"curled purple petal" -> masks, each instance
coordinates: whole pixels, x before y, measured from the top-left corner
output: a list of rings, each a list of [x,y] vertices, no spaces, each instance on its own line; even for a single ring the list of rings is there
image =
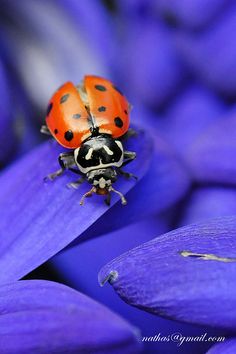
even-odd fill
[[[218,343],[212,346],[210,349],[206,354],[235,354],[236,350],[236,339],[234,338],[228,340],[221,342],[223,343]]]
[[[133,249],[123,254],[103,267],[99,274],[99,281],[102,285],[108,280],[120,297],[129,304],[157,315],[181,321],[231,330],[235,329],[236,323],[236,288],[234,280],[236,276],[236,217],[223,217],[204,223],[190,225],[173,231]]]
[[[4,271],[0,273],[0,282],[17,280],[58,252],[76,238],[109,209],[102,196],[95,196],[87,199],[83,207],[79,203],[82,195],[92,187],[86,182],[77,190],[67,189],[66,184],[74,180],[78,179],[78,175],[68,172],[53,182],[44,183],[43,180],[46,175],[58,169],[57,158],[62,149],[58,144],[52,141],[48,141],[38,147],[7,169],[0,177],[1,190],[0,195],[0,208],[1,212],[0,225],[1,234],[0,253],[0,265]],[[140,178],[146,173],[152,156],[152,139],[146,134],[141,132],[137,138],[131,138],[125,147],[137,153],[137,158],[130,164],[129,171],[134,173]],[[135,186],[135,181],[120,177],[115,187],[125,194],[130,189]],[[119,200],[115,193],[112,197],[112,205]]]
[[[235,137],[236,123],[236,109],[235,108],[221,120],[210,127],[197,138],[186,156],[186,160],[194,178],[199,181],[204,182],[224,183],[235,184],[236,182],[236,141]]]
[[[141,350],[137,330],[131,327],[127,322],[104,306],[98,303],[86,296],[68,287],[61,284],[47,281],[32,280],[11,283],[0,287],[0,339],[1,353],[59,353],[112,353],[117,354],[121,352],[128,353],[137,353]]]

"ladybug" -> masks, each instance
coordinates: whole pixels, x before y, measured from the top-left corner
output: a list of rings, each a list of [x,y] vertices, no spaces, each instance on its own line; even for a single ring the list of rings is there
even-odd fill
[[[62,175],[65,170],[70,170],[81,176],[77,181],[68,184],[69,187],[76,188],[86,180],[92,185],[91,189],[83,195],[80,204],[83,205],[84,199],[94,193],[101,195],[106,195],[105,202],[110,206],[111,192],[117,193],[120,197],[123,205],[127,203],[126,199],[121,192],[113,188],[113,183],[116,181],[119,174],[129,178],[131,177],[138,178],[132,174],[123,171],[122,167],[126,165],[136,157],[136,152],[125,151],[122,142],[123,139],[135,134],[133,130],[129,129],[129,118],[130,106],[127,100],[122,93],[111,81],[97,76],[87,75],[84,78],[82,83],[76,86],[72,83],[68,82],[61,86],[54,94],[49,103],[46,116],[46,125],[42,125],[41,132],[47,134],[52,135],[58,143],[70,151],[60,154],[58,160],[61,168],[57,171],[47,176],[46,179],[54,180],[58,176]]]

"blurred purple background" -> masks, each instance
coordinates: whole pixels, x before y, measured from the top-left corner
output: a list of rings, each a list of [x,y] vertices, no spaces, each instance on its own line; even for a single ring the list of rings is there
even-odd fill
[[[110,287],[100,288],[97,279],[98,270],[107,262],[129,249],[177,227],[217,216],[232,215],[236,213],[236,112],[235,108],[236,88],[236,8],[234,0],[108,0],[104,1],[94,0],[81,1],[23,0],[19,2],[11,0],[1,2],[0,27],[0,89],[1,93],[0,146],[0,163],[3,169],[45,139],[38,131],[44,120],[49,97],[64,82],[70,80],[76,84],[87,74],[101,75],[114,81],[123,91],[132,105],[131,121],[145,128],[154,137],[156,154],[151,167],[144,179],[147,189],[135,187],[127,196],[131,206],[126,210],[116,205],[84,232],[86,238],[96,235],[103,235],[62,252],[30,274],[27,278],[45,278],[65,283],[103,303],[141,329],[143,336],[151,336],[160,333],[164,335],[178,332],[186,336],[200,335],[206,332],[210,335],[228,335],[218,329],[204,328],[163,319],[133,308],[121,301]],[[188,343],[179,347],[174,343],[149,343],[145,344],[144,353],[205,353],[212,343]]]

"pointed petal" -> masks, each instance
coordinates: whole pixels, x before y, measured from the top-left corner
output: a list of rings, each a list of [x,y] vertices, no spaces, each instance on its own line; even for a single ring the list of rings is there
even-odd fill
[[[94,196],[86,201],[83,207],[79,204],[81,197],[90,187],[86,181],[78,190],[69,190],[65,184],[79,178],[78,175],[68,172],[53,182],[44,183],[43,178],[49,173],[58,169],[57,157],[62,150],[56,143],[50,141],[41,145],[14,164],[0,176],[0,208],[1,212],[0,225],[1,238],[0,247],[0,266],[5,271],[0,273],[0,282],[17,280],[58,252],[77,237],[109,209],[101,196]],[[130,170],[141,178],[147,170],[152,154],[151,139],[144,133],[140,133],[139,138],[131,138],[127,147],[137,152],[137,158],[130,165]],[[134,186],[135,182],[120,178],[116,188],[125,193]],[[116,195],[112,195],[112,205],[120,199]]]
[[[236,217],[223,217],[205,223],[190,225],[173,231],[144,244],[118,257],[103,267],[99,274],[99,280],[101,284],[109,280],[116,292],[128,303],[149,312],[169,318],[181,321],[230,329],[235,329],[236,323],[236,288],[234,280],[236,276]]]
[[[52,282],[37,280],[29,280],[11,283],[0,287],[0,337],[1,353],[22,353],[26,354],[35,353],[104,353],[134,353],[139,352],[140,346],[138,338],[137,330],[133,328],[124,320],[107,308],[84,295],[64,285]]]

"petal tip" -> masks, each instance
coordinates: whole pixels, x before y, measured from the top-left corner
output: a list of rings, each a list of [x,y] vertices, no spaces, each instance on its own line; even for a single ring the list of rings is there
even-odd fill
[[[112,285],[118,278],[119,275],[117,271],[116,270],[112,270],[106,275],[104,275],[102,270],[101,272],[100,272],[98,276],[98,281],[101,287],[102,287],[108,282]]]

